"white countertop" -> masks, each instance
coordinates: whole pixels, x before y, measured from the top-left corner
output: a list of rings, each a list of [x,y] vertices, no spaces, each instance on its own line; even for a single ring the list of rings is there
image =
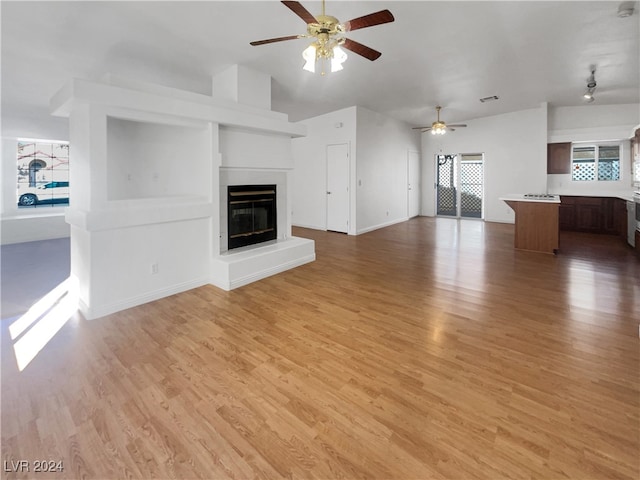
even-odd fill
[[[629,190],[630,191],[621,190],[623,191],[602,191],[590,193],[575,192],[560,193],[556,195],[572,197],[570,196],[583,197],[597,197],[614,198],[618,198],[627,201],[633,201],[633,191]]]
[[[498,198],[501,200],[506,201],[533,202],[540,203],[560,203],[560,195],[554,195],[550,198],[525,197],[525,194],[508,194]]]

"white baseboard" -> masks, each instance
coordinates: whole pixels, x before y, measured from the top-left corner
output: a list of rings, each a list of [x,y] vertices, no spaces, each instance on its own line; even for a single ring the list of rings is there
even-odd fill
[[[209,283],[207,277],[195,280],[185,282],[142,294],[119,301],[102,305],[96,305],[88,306],[80,299],[79,306],[80,311],[87,320],[92,320],[103,317],[107,315],[166,297],[172,295],[203,286]]]
[[[387,222],[370,227],[365,228],[361,229],[358,229],[356,234],[358,235],[370,232],[379,229],[387,227],[396,224],[404,222],[409,220],[408,216],[402,218],[398,219]]]
[[[303,224],[296,223],[292,224],[292,227],[296,227],[305,228],[309,229],[326,231],[326,226],[310,225]]]

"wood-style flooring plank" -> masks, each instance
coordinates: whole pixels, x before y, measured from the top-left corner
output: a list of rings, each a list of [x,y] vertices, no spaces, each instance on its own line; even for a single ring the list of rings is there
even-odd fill
[[[21,373],[17,368],[7,321],[2,321],[2,457],[6,468],[21,460],[62,460],[64,472],[38,473],[37,478],[229,478],[542,479],[640,479],[640,357],[640,260],[617,237],[561,232],[560,254],[554,256],[513,250],[513,225],[421,217],[356,237],[296,228],[295,235],[315,239],[317,261],[229,292],[205,286],[87,323],[77,313]],[[35,478],[35,473],[4,469],[2,478]]]

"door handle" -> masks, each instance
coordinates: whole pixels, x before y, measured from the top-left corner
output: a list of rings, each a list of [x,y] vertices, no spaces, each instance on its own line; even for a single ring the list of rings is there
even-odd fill
[[[331,194],[331,192],[329,191],[326,192],[327,194]]]

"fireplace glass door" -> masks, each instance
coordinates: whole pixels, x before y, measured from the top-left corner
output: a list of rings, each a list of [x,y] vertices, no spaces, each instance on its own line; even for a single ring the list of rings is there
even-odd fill
[[[228,248],[230,249],[269,241],[277,238],[276,208],[276,185],[246,185],[242,186],[228,186]]]

